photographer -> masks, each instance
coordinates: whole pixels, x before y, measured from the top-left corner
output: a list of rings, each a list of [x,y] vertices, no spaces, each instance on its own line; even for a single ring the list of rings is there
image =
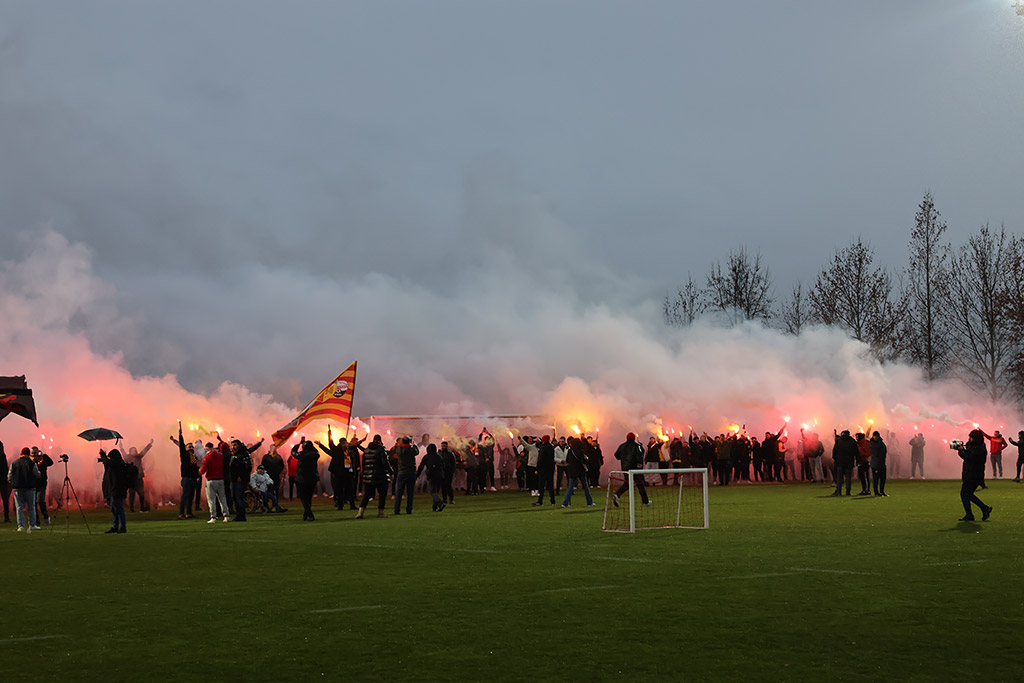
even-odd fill
[[[984,504],[974,493],[983,484],[987,452],[984,440],[984,433],[978,428],[970,432],[968,442],[964,443],[956,440],[950,442],[950,448],[957,450],[958,454],[963,460],[961,498],[965,514],[959,521],[975,521],[971,506],[972,502],[982,510],[982,520],[988,520],[993,508]]]

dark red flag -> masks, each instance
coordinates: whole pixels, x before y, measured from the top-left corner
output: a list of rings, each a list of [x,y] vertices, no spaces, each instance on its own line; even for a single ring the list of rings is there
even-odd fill
[[[0,420],[4,419],[11,412],[30,420],[38,427],[36,412],[32,392],[28,387],[24,376],[16,377],[0,377]]]

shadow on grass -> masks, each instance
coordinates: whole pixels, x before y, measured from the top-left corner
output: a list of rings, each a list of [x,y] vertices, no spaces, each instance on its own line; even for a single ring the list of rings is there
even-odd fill
[[[940,529],[939,533],[957,531],[961,533],[980,533],[983,528],[983,523],[976,520],[974,521],[961,521],[954,527],[946,529]]]

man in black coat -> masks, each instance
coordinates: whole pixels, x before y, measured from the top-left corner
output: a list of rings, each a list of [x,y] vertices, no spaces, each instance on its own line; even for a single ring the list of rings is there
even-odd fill
[[[442,441],[438,454],[442,467],[442,485],[441,490],[442,502],[446,504],[454,504],[454,493],[453,480],[457,465],[457,459],[454,452],[450,449],[447,441]]]
[[[983,484],[987,457],[986,447],[984,441],[984,434],[979,428],[970,432],[968,442],[957,447],[957,452],[963,460],[962,474],[961,501],[966,515],[958,521],[975,521],[971,503],[976,504],[982,511],[982,520],[989,520],[993,507],[985,504],[976,496],[975,491]]]
[[[441,457],[438,453],[436,445],[429,443],[426,448],[426,452],[421,461],[416,472],[417,479],[425,471],[432,502],[432,511],[440,512],[447,506],[440,494],[443,486],[444,476],[444,470]]]
[[[0,494],[3,500],[4,523],[10,523],[9,508],[9,503],[11,488],[6,476],[0,477]],[[0,444],[0,464],[3,468],[4,473],[9,472],[9,466],[2,441]]]
[[[832,495],[836,497],[841,496],[844,482],[845,482],[846,496],[851,496],[852,475],[859,449],[857,443],[850,434],[849,430],[843,430],[842,434],[835,434],[836,441],[833,450],[833,457],[835,462],[836,476],[835,481],[836,489]]]
[[[555,459],[554,448],[549,435],[544,435],[538,448],[538,462],[537,466],[538,478],[538,499],[533,506],[542,506],[545,490],[549,492],[551,505],[555,504],[555,493],[554,489],[555,481]]]
[[[616,449],[615,458],[620,461],[622,470],[627,472],[631,470],[642,470],[644,457],[643,448],[636,440],[635,434],[630,432],[623,443]],[[650,506],[652,502],[648,499],[643,474],[634,475],[634,481],[640,494],[643,505]],[[620,496],[629,488],[628,478],[623,483],[613,494],[613,503],[615,507],[619,507]]]

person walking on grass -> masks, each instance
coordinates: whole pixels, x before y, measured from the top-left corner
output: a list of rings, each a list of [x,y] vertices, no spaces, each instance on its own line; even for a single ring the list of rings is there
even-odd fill
[[[432,498],[432,511],[441,512],[447,505],[442,498],[440,493],[442,489],[444,476],[441,458],[435,445],[431,443],[426,446],[426,451],[416,471],[417,478],[425,471],[430,494]]]
[[[392,474],[387,452],[384,448],[380,435],[375,435],[371,443],[365,450],[363,460],[363,489],[364,493],[355,519],[363,519],[365,510],[370,500],[376,498],[378,505],[378,518],[384,518],[388,516],[384,511],[389,484]]]
[[[614,457],[620,461],[622,470],[626,472],[633,470],[642,470],[644,465],[644,453],[643,448],[636,440],[634,432],[629,432],[626,437],[626,441],[621,444],[616,451]],[[640,494],[643,505],[649,507],[652,503],[648,498],[643,474],[637,474],[634,478],[634,482]],[[620,497],[629,487],[628,475],[622,485],[613,493],[612,498],[615,507],[619,507]]]
[[[956,450],[963,461],[962,472],[962,484],[960,496],[965,514],[959,521],[975,521],[971,504],[977,505],[982,511],[982,520],[988,520],[993,508],[979,499],[975,493],[984,479],[987,452],[984,441],[985,435],[980,429],[974,429],[969,435],[967,443],[958,445]]]
[[[587,507],[596,507],[591,495],[588,477],[588,472],[583,443],[578,437],[570,437],[567,442],[566,455],[566,473],[568,478],[566,494],[562,503],[563,508],[569,508],[577,483],[581,484],[587,500]]]

